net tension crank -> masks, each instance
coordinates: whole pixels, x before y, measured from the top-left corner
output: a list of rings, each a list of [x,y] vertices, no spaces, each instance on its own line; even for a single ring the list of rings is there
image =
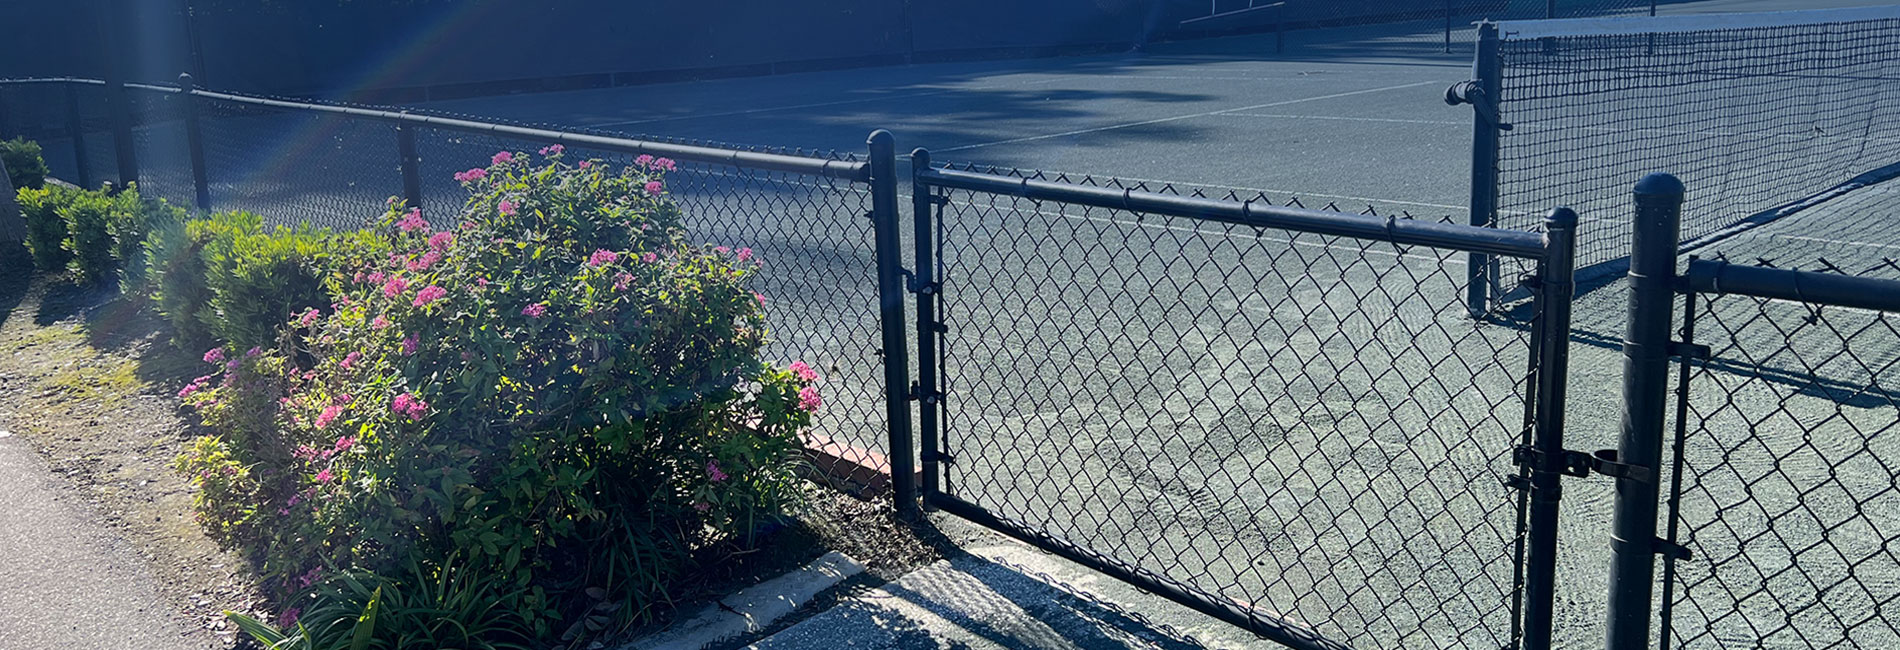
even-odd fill
[[[1494,105],[1479,82],[1472,79],[1455,83],[1445,90],[1444,101],[1449,105],[1471,104],[1478,115],[1500,131],[1513,131],[1513,125],[1503,122]]]

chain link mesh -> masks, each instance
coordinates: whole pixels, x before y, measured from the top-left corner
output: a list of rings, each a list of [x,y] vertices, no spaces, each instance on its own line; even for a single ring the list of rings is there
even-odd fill
[[[140,165],[138,185],[141,196],[159,198],[180,206],[195,206],[196,189],[191,170],[186,128],[186,98],[178,93],[128,87],[126,92],[131,109],[135,155]]]
[[[1080,547],[1092,549],[1233,603],[1283,614],[1353,647],[1500,647],[1514,643],[1516,507],[1501,478],[1514,473],[1509,452],[1525,429],[1528,340],[1526,329],[1473,322],[1461,306],[1461,253],[950,190],[940,216],[943,336],[945,492]],[[1139,188],[1099,177],[1090,185]]]
[[[1679,429],[1680,488],[1673,516],[1693,560],[1672,562],[1675,590],[1665,622],[1672,648],[1900,648],[1900,627],[1889,611],[1900,598],[1900,376],[1900,314],[1741,295],[1691,295],[1694,340],[1713,348],[1711,358],[1687,362],[1686,416]],[[1807,268],[1835,272],[1852,268],[1874,277],[1898,277],[1900,265],[1889,259],[1871,268],[1847,267],[1824,261]]]

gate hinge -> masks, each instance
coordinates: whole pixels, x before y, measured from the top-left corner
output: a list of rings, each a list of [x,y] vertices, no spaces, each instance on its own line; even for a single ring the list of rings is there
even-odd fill
[[[924,451],[920,453],[920,460],[926,462],[941,462],[945,464],[954,464],[955,459],[952,455],[938,451]]]
[[[1653,482],[1654,471],[1648,467],[1619,462],[1617,451],[1613,449],[1597,450],[1594,454],[1564,449],[1558,464],[1558,471],[1566,476],[1585,477],[1592,473],[1619,478],[1629,478],[1644,482]],[[1513,449],[1513,462],[1517,465],[1534,469],[1540,466],[1540,461],[1545,452],[1530,446],[1518,445]]]
[[[900,269],[900,273],[904,275],[906,279],[906,289],[910,294],[935,295],[941,287],[940,283],[934,281],[928,282],[921,282],[917,274],[907,269]]]
[[[913,381],[910,385],[907,397],[912,401],[918,401],[926,405],[934,405],[940,402],[944,394],[940,391],[934,391],[927,393],[920,392],[919,382]]]
[[[1671,341],[1667,348],[1667,353],[1673,357],[1706,360],[1712,357],[1712,350],[1710,346],[1678,341]]]
[[[1652,538],[1652,548],[1653,552],[1666,558],[1683,561],[1688,561],[1692,559],[1692,553],[1687,547],[1680,544],[1673,543],[1661,538]]]
[[[927,199],[932,205],[943,206],[950,204],[950,199],[948,195],[930,194],[926,194]]]

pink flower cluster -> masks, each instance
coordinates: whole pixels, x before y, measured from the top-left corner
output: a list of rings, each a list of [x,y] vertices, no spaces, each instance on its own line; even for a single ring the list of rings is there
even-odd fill
[[[644,262],[649,263],[653,263],[658,261],[658,257],[656,253],[648,251],[642,254],[640,259]]]
[[[392,324],[384,315],[378,315],[372,320],[371,324],[372,328],[378,330],[384,329],[391,326]]]
[[[613,286],[616,291],[624,291],[631,287],[634,278],[630,273],[624,272],[620,272],[615,277]]]
[[[404,415],[413,421],[418,420],[427,414],[428,406],[423,400],[411,394],[405,393],[395,397],[391,405],[391,410],[400,415]]]
[[[395,298],[404,293],[408,286],[407,281],[399,277],[392,277],[383,286],[383,292],[387,298]]]
[[[799,391],[798,395],[799,399],[798,407],[803,411],[815,413],[822,405],[822,400],[818,391],[814,387],[808,386]]]
[[[546,306],[542,303],[532,303],[522,309],[521,313],[532,318],[539,318],[545,315],[546,311]]]
[[[752,249],[748,247],[745,247],[738,250],[736,257],[737,261],[744,263],[750,261],[755,257]]]
[[[204,389],[209,383],[212,378],[209,374],[197,378],[191,383],[180,389],[177,396],[182,399]]]
[[[514,158],[512,153],[507,151],[502,151],[495,154],[491,159],[491,165],[500,165],[512,162]]]
[[[467,183],[481,180],[487,175],[487,171],[482,168],[474,168],[463,172],[459,172],[454,175],[454,179],[459,182]]]
[[[455,236],[452,232],[444,231],[435,234],[430,237],[428,241],[428,246],[435,251],[444,251],[454,244]]]
[[[420,290],[417,295],[412,304],[417,307],[423,307],[447,295],[446,289],[436,285],[431,285]]]
[[[663,193],[664,189],[664,185],[660,181],[654,180],[646,183],[644,188],[648,195],[656,197]]]
[[[802,381],[809,383],[817,380],[818,375],[814,369],[806,363],[802,361],[795,361],[789,366],[789,370]]]
[[[442,259],[442,253],[432,250],[417,258],[406,263],[405,268],[411,271],[419,271],[428,269]]]
[[[616,262],[619,258],[619,254],[613,251],[599,249],[590,255],[588,263],[592,266],[597,267],[602,266]]]
[[[509,200],[501,200],[497,206],[498,211],[505,216],[513,216],[517,211],[517,204]]]
[[[319,316],[318,310],[311,308],[305,311],[299,318],[299,323],[301,326],[308,327],[315,323]]]
[[[717,466],[716,461],[709,461],[707,467],[707,472],[709,480],[713,482],[721,482],[726,480],[730,477],[726,474]]]
[[[419,208],[414,208],[409,211],[397,224],[400,230],[405,233],[419,231],[427,231],[428,227],[428,222],[421,217]]]
[[[326,428],[342,413],[342,407],[338,405],[333,404],[326,407],[315,420],[315,426],[318,428]]]
[[[361,352],[352,351],[346,355],[344,359],[339,364],[340,367],[347,370],[352,368],[362,357]]]
[[[213,348],[205,352],[203,356],[203,361],[210,364],[218,364],[224,362],[226,357],[225,352],[222,348]]]
[[[564,146],[559,144],[555,144],[543,148],[539,150],[540,155],[544,156],[559,155],[564,151]]]
[[[406,356],[415,354],[419,346],[419,339],[418,335],[411,333],[401,341],[402,353]]]
[[[668,158],[661,157],[657,159],[650,155],[643,154],[634,160],[635,165],[644,169],[654,169],[664,171],[674,171],[677,167],[676,162]]]

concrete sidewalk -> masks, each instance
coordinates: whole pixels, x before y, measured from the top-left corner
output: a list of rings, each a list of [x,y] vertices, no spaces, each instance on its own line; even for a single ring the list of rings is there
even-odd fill
[[[1204,648],[1279,648],[1229,625],[1048,554],[949,517],[933,516],[933,522],[968,553],[923,567],[899,579],[846,600],[749,647],[764,650],[809,650],[949,648],[1029,650],[1112,649],[1196,650]]]
[[[165,650],[199,648],[203,645],[170,612],[151,575],[137,553],[70,495],[61,493],[58,483],[28,443],[15,435],[0,433],[0,649]]]

